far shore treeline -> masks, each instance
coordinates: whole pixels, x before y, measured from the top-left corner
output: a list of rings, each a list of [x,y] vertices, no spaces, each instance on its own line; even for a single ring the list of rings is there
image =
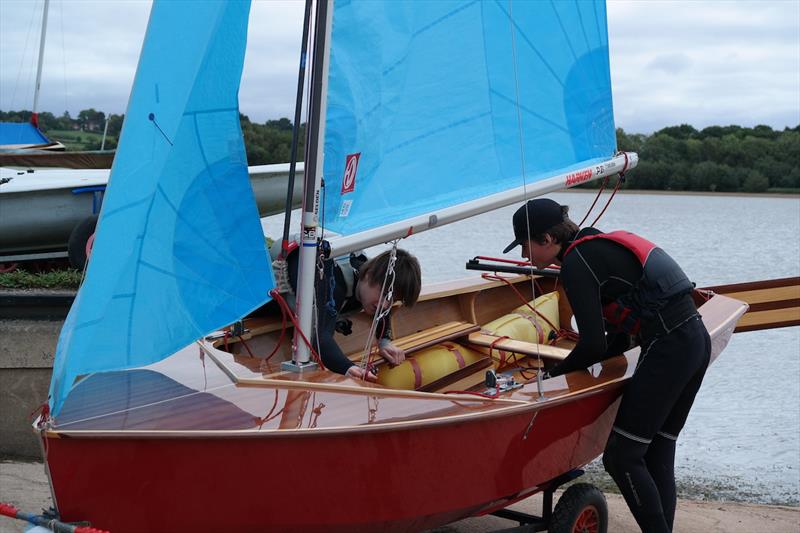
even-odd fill
[[[663,128],[651,134],[635,134],[616,129],[618,150],[638,152],[639,166],[628,173],[623,189],[717,192],[769,192],[800,193],[800,126],[776,130],[763,124],[752,128],[733,125],[707,127],[701,130],[685,124]],[[245,114],[240,116],[249,165],[257,165],[289,162],[292,133],[292,123],[287,117],[255,124]],[[64,143],[71,150],[99,150],[106,119],[104,112],[89,109],[81,111],[74,119],[67,111],[59,117],[45,111],[39,114],[40,129],[49,136]],[[114,149],[122,127],[123,115],[110,114],[106,149]],[[30,111],[0,112],[0,121],[21,122],[30,121]],[[300,133],[299,160],[303,158],[305,127],[303,123]],[[583,186],[590,188],[600,187],[599,181]]]

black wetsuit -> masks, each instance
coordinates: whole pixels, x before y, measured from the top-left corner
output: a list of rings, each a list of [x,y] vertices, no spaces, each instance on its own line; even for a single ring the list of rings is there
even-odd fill
[[[316,350],[318,346],[320,356],[327,369],[340,374],[345,374],[350,367],[354,365],[341,350],[334,338],[336,330],[347,336],[350,332],[351,324],[346,315],[360,311],[363,307],[357,296],[358,270],[368,259],[362,254],[350,254],[349,263],[330,259],[324,261],[323,265],[324,275],[322,281],[315,270],[316,306],[317,304],[316,331],[317,335],[311,340]],[[288,257],[289,282],[292,288],[296,293],[299,259],[299,251],[293,251]],[[376,332],[378,339],[391,339],[390,316],[388,315],[379,322]],[[348,290],[342,268],[352,268],[354,281],[352,291]]]
[[[619,487],[640,527],[646,533],[672,530],[676,502],[674,472],[675,442],[685,422],[709,362],[710,340],[689,294],[682,290],[662,306],[657,318],[643,317],[638,335],[642,350],[636,371],[625,389],[615,423],[603,457],[604,465]],[[562,250],[561,279],[577,322],[580,340],[567,358],[549,372],[553,376],[584,368],[608,357],[619,354],[630,346],[631,335],[613,331],[603,316],[603,306],[622,297],[635,302],[644,268],[634,253],[620,244],[604,239],[581,241],[564,256],[569,243]],[[602,233],[592,228],[584,228],[575,238]],[[672,269],[683,275],[675,264]]]

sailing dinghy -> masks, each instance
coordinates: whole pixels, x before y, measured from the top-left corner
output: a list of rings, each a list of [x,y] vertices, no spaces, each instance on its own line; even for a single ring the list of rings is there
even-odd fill
[[[427,286],[414,309],[397,308],[391,315],[396,341],[410,356],[404,369],[378,365],[379,384],[350,379],[315,366],[299,331],[312,332],[309,290],[299,289],[298,314],[250,314],[269,300],[274,285],[247,173],[236,102],[250,8],[246,2],[155,2],[86,278],[59,339],[48,411],[36,420],[57,512],[64,521],[84,520],[111,531],[417,531],[496,510],[542,490],[553,479],[596,458],[604,448],[624,385],[636,366],[638,347],[579,372],[542,381],[540,371],[566,356],[574,342],[567,302],[553,276],[492,277]],[[636,163],[636,154],[616,155],[610,86],[605,8],[603,2],[321,2],[317,3],[306,176],[301,277],[307,274],[323,230],[337,233],[330,239],[336,254],[392,240],[552,190],[617,173]],[[728,297],[697,293],[697,302],[713,340],[713,358],[723,349],[746,305]],[[353,319],[353,334],[339,339],[344,351],[360,362],[373,319],[362,314]]]

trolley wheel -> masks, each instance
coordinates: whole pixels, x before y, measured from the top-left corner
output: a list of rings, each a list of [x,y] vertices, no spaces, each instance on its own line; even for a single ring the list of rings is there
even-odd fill
[[[608,521],[608,510],[606,501],[601,491],[593,485],[588,483],[577,483],[567,488],[560,498],[554,510],[548,531],[552,533],[607,533]]]
[[[78,270],[83,270],[86,264],[91,249],[90,246],[93,241],[98,215],[92,215],[77,224],[71,233],[68,242],[68,254],[70,263],[72,267]]]

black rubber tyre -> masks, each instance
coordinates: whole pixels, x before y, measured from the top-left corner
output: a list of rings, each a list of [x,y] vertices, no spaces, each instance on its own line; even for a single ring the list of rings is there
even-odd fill
[[[567,488],[560,498],[554,510],[548,531],[552,533],[607,533],[608,525],[608,510],[606,501],[601,491],[596,487],[588,483],[577,483]]]
[[[77,224],[71,233],[68,242],[68,255],[71,266],[78,270],[83,270],[86,264],[87,258],[86,246],[90,238],[94,235],[98,217],[98,215],[92,215]]]

